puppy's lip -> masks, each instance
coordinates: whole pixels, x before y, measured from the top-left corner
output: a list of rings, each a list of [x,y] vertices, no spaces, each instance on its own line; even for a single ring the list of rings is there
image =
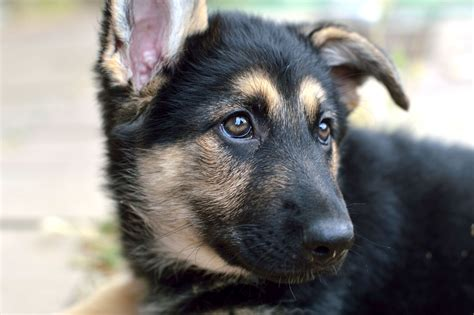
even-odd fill
[[[277,283],[302,283],[309,282],[322,275],[333,275],[337,273],[345,260],[343,254],[339,259],[332,261],[332,263],[323,265],[315,264],[309,265],[308,267],[297,270],[280,270],[260,268],[260,266],[251,266],[245,263],[240,262],[239,265],[258,278]]]
[[[337,266],[343,263],[347,254],[349,250],[344,250],[337,254],[335,252],[332,257],[325,262],[323,263],[319,263],[316,261],[314,261],[314,264],[323,269],[325,268]]]
[[[252,274],[259,278],[277,283],[302,283],[312,281],[317,277],[323,275],[335,275],[339,270],[345,261],[348,251],[347,249],[324,264],[313,263],[304,268],[296,270],[270,270],[265,268],[261,268],[261,266],[252,266],[240,260],[239,265]]]
[[[304,270],[296,272],[297,271],[286,271],[276,272],[272,271],[268,272],[261,272],[255,273],[256,276],[263,279],[273,282],[278,283],[303,283],[308,282],[313,280],[317,277],[321,275],[328,274],[333,274],[335,270],[331,269],[326,269],[314,268],[312,269]]]
[[[321,275],[335,274],[343,264],[349,250],[342,251],[332,257],[323,263],[315,259],[310,255],[295,253],[300,258],[294,261],[294,264],[288,265],[283,268],[274,268],[270,267],[280,265],[284,261],[270,261],[265,264],[259,259],[255,260],[253,256],[249,256],[241,250],[245,247],[237,237],[239,235],[234,232],[228,234],[233,236],[232,240],[221,244],[214,244],[215,247],[222,249],[217,252],[226,254],[222,257],[229,265],[242,268],[250,274],[260,279],[280,283],[301,283],[310,281]]]

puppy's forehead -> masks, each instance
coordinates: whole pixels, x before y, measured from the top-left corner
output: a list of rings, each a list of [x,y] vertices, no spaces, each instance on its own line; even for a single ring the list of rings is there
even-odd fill
[[[243,95],[246,97],[256,99],[263,99],[264,103],[268,112],[272,115],[277,116],[282,111],[283,101],[283,96],[270,76],[266,71],[260,70],[250,70],[240,75],[236,78],[234,83],[235,87],[235,92]]]
[[[296,103],[294,107],[299,111],[304,111],[308,119],[312,120],[317,115],[320,105],[327,97],[325,90],[320,81],[315,77],[308,75],[302,77],[293,85],[295,89],[289,89],[281,88],[282,85],[277,82],[278,78],[272,78],[270,74],[263,70],[249,70],[236,77],[234,84],[236,92],[247,97],[255,99],[262,99],[268,113],[271,117],[278,118],[285,112],[285,104],[292,103]]]
[[[190,38],[183,52],[181,63],[177,65],[179,71],[168,72],[168,83],[158,94],[146,122],[150,144],[156,141],[154,135],[159,134],[159,142],[166,138],[191,137],[190,129],[197,131],[209,130],[212,125],[219,122],[232,111],[257,108],[259,112],[266,115],[272,121],[288,125],[302,123],[304,117],[311,122],[316,119],[320,108],[337,110],[337,102],[333,102],[335,93],[329,73],[329,69],[308,41],[298,36],[286,26],[242,15],[214,16],[210,18],[208,31]]]
[[[276,117],[290,108],[307,113],[310,118],[317,113],[321,103],[332,95],[328,74],[329,70],[310,44],[298,36],[284,25],[242,15],[221,17],[217,15],[210,19],[210,29],[200,41],[209,53],[209,60],[200,57],[197,61],[205,61],[201,71],[204,77],[200,82],[213,78],[213,87],[220,86],[222,91],[231,91],[233,95],[237,94],[250,98],[254,97],[263,101],[265,108],[269,115]],[[203,86],[204,90],[211,85]]]
[[[321,103],[325,101],[327,97],[326,92],[324,88],[319,80],[311,76],[307,76],[301,81],[298,92],[299,100],[303,106],[306,114],[310,120],[316,119],[315,118],[318,113]]]

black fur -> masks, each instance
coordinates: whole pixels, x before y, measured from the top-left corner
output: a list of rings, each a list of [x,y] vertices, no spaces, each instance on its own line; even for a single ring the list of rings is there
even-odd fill
[[[474,273],[473,242],[474,207],[474,153],[470,150],[410,139],[404,136],[357,130],[346,131],[347,110],[340,100],[328,66],[304,35],[289,27],[238,14],[218,14],[210,18],[208,31],[188,39],[179,63],[163,70],[168,80],[144,111],[124,122],[115,123],[114,117],[117,106],[128,99],[129,88],[112,87],[101,65],[97,67],[103,88],[99,96],[103,107],[104,127],[107,138],[110,186],[119,209],[123,235],[124,252],[136,274],[148,280],[152,291],[147,300],[148,310],[158,309],[166,313],[222,311],[230,313],[246,307],[256,313],[270,309],[278,313],[362,314],[471,314],[474,310]],[[214,130],[219,121],[209,119],[223,101],[236,103],[252,112],[264,131],[266,142],[238,148],[222,139],[223,147],[233,155],[236,164],[249,160],[255,166],[245,205],[250,209],[272,208],[275,213],[294,211],[290,214],[266,216],[257,211],[250,211],[233,221],[223,221],[211,211],[214,206],[205,198],[193,200],[194,210],[200,217],[203,238],[230,264],[246,267],[248,262],[256,266],[261,262],[252,260],[253,251],[242,249],[242,262],[234,258],[236,250],[223,236],[227,227],[256,222],[262,237],[292,248],[299,246],[297,237],[288,238],[280,219],[300,224],[307,217],[299,214],[312,207],[322,207],[322,191],[337,204],[339,196],[331,190],[333,183],[320,177],[328,177],[328,157],[331,153],[316,148],[313,132],[288,101],[286,121],[269,127],[265,107],[259,107],[261,100],[238,98],[232,93],[231,86],[235,77],[251,68],[262,69],[273,77],[286,99],[295,100],[295,87],[304,76],[314,76],[321,82],[329,98],[322,105],[322,111],[331,111],[333,138],[340,145],[341,161],[338,182],[354,226],[355,242],[337,274],[322,274],[312,281],[296,284],[281,283],[264,271],[254,270],[257,276],[230,280],[219,274],[210,274],[197,268],[173,266],[159,271],[149,262],[161,260],[151,252],[153,233],[129,207],[142,203],[136,192],[140,190],[132,171],[136,169],[136,151],[185,141]],[[292,171],[284,174],[294,180],[285,186],[288,194],[275,201],[264,194],[261,184],[273,175],[271,166],[284,160]],[[299,160],[302,156],[315,158],[315,166],[300,170]],[[284,254],[268,251],[268,265],[284,259]],[[313,182],[306,176],[318,173],[318,186],[312,190]],[[294,265],[276,264],[273,269],[292,269]],[[290,206],[282,201],[299,200]],[[108,27],[106,15],[104,30]],[[308,268],[303,262],[299,267]]]
[[[309,283],[288,285],[262,281],[252,284],[233,283],[199,294],[191,294],[174,312],[198,312],[260,306],[257,312],[270,308],[283,313],[294,310],[320,314],[470,314],[473,308],[474,284],[472,278],[474,271],[472,224],[473,220],[472,169],[474,162],[474,152],[458,147],[449,147],[432,142],[411,140],[407,137],[391,135],[359,130],[351,130],[342,144],[343,149],[341,183],[355,228],[356,241],[341,270],[334,276],[326,276]],[[170,297],[192,291],[192,285],[198,283],[206,288],[219,281],[195,271],[171,276],[160,284],[168,286]]]

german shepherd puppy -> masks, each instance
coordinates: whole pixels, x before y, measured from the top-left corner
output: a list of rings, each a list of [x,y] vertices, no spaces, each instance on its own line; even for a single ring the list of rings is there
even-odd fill
[[[140,307],[141,313],[198,313],[437,314],[471,314],[474,310],[474,261],[473,257],[474,215],[474,153],[466,149],[413,141],[402,135],[392,135],[346,128],[346,117],[358,104],[356,89],[368,76],[373,76],[384,85],[397,105],[407,110],[409,103],[393,64],[381,50],[360,35],[338,24],[280,24],[237,13],[218,13],[208,17],[205,0],[108,0],[105,5],[99,59],[96,68],[100,81],[99,99],[102,107],[104,129],[107,139],[109,185],[119,212],[124,253],[137,277],[146,279],[150,291]]]

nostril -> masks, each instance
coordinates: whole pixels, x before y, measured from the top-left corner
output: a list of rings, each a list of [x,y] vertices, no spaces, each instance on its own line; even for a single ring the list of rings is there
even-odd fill
[[[303,230],[303,245],[307,252],[308,256],[313,261],[319,264],[329,264],[337,261],[341,257],[343,252],[351,247],[352,243],[353,233],[352,224],[350,222],[335,220],[337,221],[327,220],[318,220],[310,224]]]
[[[298,210],[298,207],[294,202],[290,201],[286,201],[283,203],[283,207],[285,210],[292,211]]]
[[[313,254],[316,256],[323,258],[330,255],[331,250],[326,246],[318,246],[314,249],[313,250]]]

